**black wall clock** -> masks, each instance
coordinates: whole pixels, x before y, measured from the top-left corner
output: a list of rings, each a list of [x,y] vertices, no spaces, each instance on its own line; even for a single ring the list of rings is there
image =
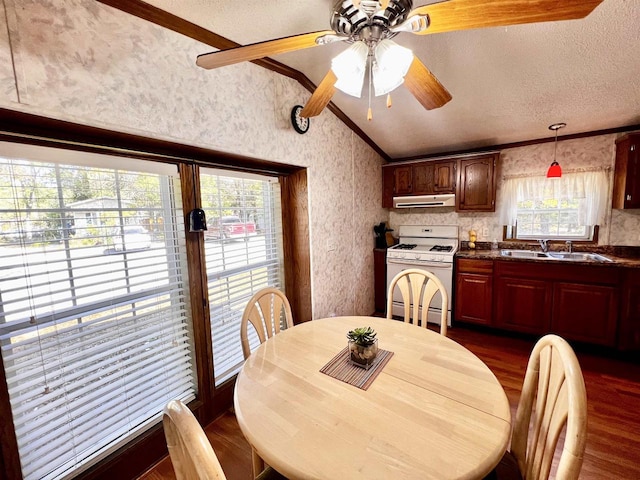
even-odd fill
[[[306,133],[309,129],[310,125],[310,119],[300,116],[300,113],[303,108],[300,104],[293,107],[291,114],[291,121],[294,129],[297,133],[302,134]]]

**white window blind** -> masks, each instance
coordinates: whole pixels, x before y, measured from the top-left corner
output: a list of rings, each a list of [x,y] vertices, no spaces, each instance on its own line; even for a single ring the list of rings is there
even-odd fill
[[[244,360],[240,340],[240,323],[245,306],[253,294],[266,286],[283,289],[282,257],[282,226],[279,182],[273,178],[250,175],[239,175],[207,169],[201,169],[202,207],[206,213],[209,227],[205,235],[206,268],[208,280],[215,376],[215,384],[218,385],[237,373]],[[249,329],[250,343],[254,346],[258,343],[254,330]],[[220,234],[221,227],[226,233]]]
[[[175,176],[157,172],[157,164],[127,159],[128,170],[106,167],[103,156],[83,154],[83,166],[64,164],[65,150],[49,149],[50,162],[31,161],[27,151],[11,158],[0,149],[0,343],[24,479],[60,478],[73,476],[160,420],[163,406],[171,399],[195,399],[196,385],[187,300],[183,217],[179,184]],[[38,146],[33,157],[42,158],[43,150]]]

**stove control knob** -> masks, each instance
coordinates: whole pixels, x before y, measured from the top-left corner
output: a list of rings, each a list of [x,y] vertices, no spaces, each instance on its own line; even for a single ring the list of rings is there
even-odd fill
[[[421,259],[421,255],[417,253],[415,254],[414,255],[416,260],[420,260]]]

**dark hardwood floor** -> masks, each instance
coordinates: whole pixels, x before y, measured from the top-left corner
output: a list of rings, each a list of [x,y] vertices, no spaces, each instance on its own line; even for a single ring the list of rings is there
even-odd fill
[[[640,363],[611,358],[604,354],[585,351],[579,347],[575,347],[584,374],[588,399],[588,436],[585,457],[580,478],[584,480],[619,479],[640,479]],[[503,386],[508,397],[514,414],[519,397],[523,377],[533,340],[503,336],[457,327],[449,330],[448,336],[471,350],[489,366]],[[233,414],[230,410],[217,419],[205,429],[229,480],[247,480],[251,478],[251,449],[244,439]],[[163,480],[176,479],[168,457],[140,478],[146,480]]]

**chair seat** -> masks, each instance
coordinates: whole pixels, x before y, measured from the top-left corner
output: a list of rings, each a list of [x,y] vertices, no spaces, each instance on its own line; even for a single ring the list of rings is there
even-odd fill
[[[499,463],[492,472],[485,477],[484,480],[522,480],[522,476],[516,459],[508,450],[503,456]]]
[[[287,478],[272,468],[268,466],[254,479],[257,480],[287,480]]]

